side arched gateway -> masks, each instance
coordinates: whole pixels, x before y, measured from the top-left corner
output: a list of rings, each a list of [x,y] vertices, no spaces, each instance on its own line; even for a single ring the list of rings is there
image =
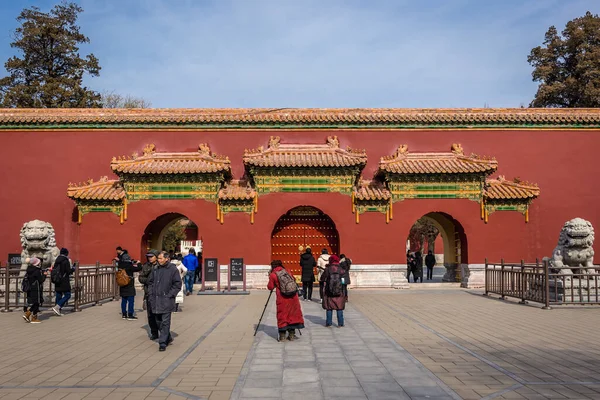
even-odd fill
[[[448,214],[440,212],[429,212],[415,222],[410,231],[408,237],[407,245],[409,251],[420,251],[424,256],[428,250],[432,250],[437,253],[433,246],[439,236],[441,236],[443,247],[442,265],[447,269],[442,279],[445,282],[459,282],[462,280],[461,273],[461,265],[468,265],[468,244],[464,229],[460,223]]]
[[[301,206],[292,209],[280,217],[272,231],[271,244],[271,258],[281,260],[286,268],[299,278],[301,271],[299,263],[300,254],[309,246],[312,250],[316,259],[325,247],[330,254],[339,254],[339,236],[335,225],[331,218],[316,208],[308,206]]]

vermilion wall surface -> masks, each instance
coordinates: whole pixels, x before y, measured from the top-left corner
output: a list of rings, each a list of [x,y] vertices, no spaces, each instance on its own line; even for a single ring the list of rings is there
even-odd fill
[[[3,154],[0,199],[2,217],[0,229],[0,255],[4,261],[8,253],[20,252],[19,232],[24,222],[34,219],[49,221],[55,228],[59,246],[69,247],[73,259],[78,259],[83,263],[110,262],[117,244],[127,248],[135,256],[140,257],[143,234],[149,223],[164,213],[173,212],[184,214],[197,224],[199,235],[204,238],[205,257],[218,257],[223,264],[231,257],[244,257],[247,264],[267,264],[270,260],[270,236],[277,219],[296,205],[309,205],[319,208],[333,219],[339,231],[341,251],[349,254],[357,264],[399,264],[405,262],[404,245],[411,226],[422,215],[435,211],[449,214],[463,226],[468,242],[468,263],[483,263],[486,256],[491,260],[531,261],[550,254],[556,243],[560,228],[566,220],[576,217],[586,218],[598,229],[600,222],[599,200],[600,164],[598,160],[600,136],[598,131],[498,130],[410,130],[262,131],[6,131],[0,132],[0,142]],[[408,144],[410,152],[448,152],[452,143],[461,143],[465,152],[497,157],[499,167],[495,176],[504,174],[508,180],[516,177],[539,184],[542,193],[530,209],[530,223],[525,224],[523,215],[513,212],[498,212],[491,215],[487,225],[479,218],[479,204],[466,200],[410,200],[394,204],[394,219],[387,225],[383,214],[369,213],[360,215],[360,224],[355,224],[350,197],[338,194],[271,194],[259,197],[259,211],[252,226],[246,213],[228,213],[222,226],[216,219],[215,204],[199,200],[142,201],[129,204],[129,221],[120,226],[118,216],[107,213],[86,214],[80,227],[75,222],[74,202],[66,197],[67,184],[107,175],[114,179],[109,166],[112,157],[141,151],[146,143],[155,143],[158,152],[196,151],[199,143],[208,143],[214,153],[230,156],[234,178],[243,176],[243,149],[266,146],[270,135],[280,135],[282,143],[324,143],[327,135],[338,135],[341,147],[366,148],[369,160],[362,177],[371,180],[381,156],[392,154],[399,144]]]

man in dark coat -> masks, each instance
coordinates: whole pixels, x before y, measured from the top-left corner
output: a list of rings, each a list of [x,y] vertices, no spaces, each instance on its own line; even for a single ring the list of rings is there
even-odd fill
[[[165,351],[167,347],[173,340],[170,334],[171,314],[175,309],[175,299],[182,287],[182,283],[179,271],[175,265],[170,262],[169,253],[164,251],[158,254],[158,267],[153,271],[148,280],[148,293],[149,305],[157,321],[159,329],[159,351]]]
[[[129,277],[129,283],[124,286],[120,286],[120,295],[122,299],[121,303],[122,319],[127,320],[137,320],[137,318],[134,314],[134,302],[136,294],[136,290],[134,284],[134,272],[140,272],[143,268],[138,264],[134,264],[131,260],[125,261],[119,261],[117,269],[124,269]]]
[[[310,301],[312,300],[313,284],[315,281],[314,272],[314,268],[316,265],[316,261],[313,256],[310,247],[307,247],[305,251],[300,258],[300,265],[302,270],[301,279],[303,286],[303,299]]]
[[[433,269],[436,263],[436,259],[431,250],[429,250],[427,255],[425,258],[425,262],[427,269],[427,280],[432,280],[432,275]]]
[[[26,322],[31,323],[40,323],[38,315],[40,304],[43,303],[43,284],[46,278],[47,272],[41,270],[42,263],[40,259],[36,257],[24,260],[29,264],[27,268],[25,277],[23,277],[23,280],[27,280],[29,285],[29,289],[26,293],[26,300],[29,307],[24,305],[24,312],[23,317]]]
[[[56,300],[56,304],[52,309],[55,314],[59,316],[62,316],[61,310],[71,297],[71,288],[70,277],[74,271],[74,267],[72,267],[68,257],[69,251],[65,248],[60,249],[60,254],[56,259],[51,274],[51,278],[55,286]]]
[[[151,340],[157,340],[159,332],[157,323],[154,314],[148,304],[148,280],[153,270],[157,268],[158,264],[157,257],[159,253],[158,251],[153,249],[149,251],[146,255],[147,261],[143,266],[138,278],[139,282],[143,285],[144,295],[144,303],[147,314],[148,323],[150,330],[151,336]]]

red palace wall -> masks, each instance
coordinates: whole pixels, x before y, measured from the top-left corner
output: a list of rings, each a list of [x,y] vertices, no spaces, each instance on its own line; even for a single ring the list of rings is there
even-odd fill
[[[499,130],[341,130],[215,131],[2,131],[0,135],[3,156],[1,203],[0,255],[4,258],[9,253],[20,252],[19,232],[24,222],[35,219],[48,221],[54,226],[59,247],[69,247],[73,259],[78,259],[83,263],[110,262],[117,244],[127,248],[136,258],[141,255],[141,238],[148,224],[162,214],[173,211],[184,214],[198,225],[198,235],[204,238],[204,257],[218,257],[223,264],[231,257],[244,257],[247,265],[268,264],[270,260],[270,239],[273,228],[279,217],[295,206],[310,205],[320,209],[332,218],[339,232],[341,251],[351,255],[356,264],[405,264],[405,243],[412,224],[423,215],[433,211],[448,213],[463,226],[468,242],[468,263],[483,263],[485,256],[491,260],[528,261],[551,254],[563,223],[573,217],[588,219],[598,230],[600,222],[598,180],[600,175],[600,164],[597,159],[600,148],[599,131]],[[381,156],[392,154],[400,144],[408,144],[409,152],[448,152],[452,143],[461,143],[465,152],[497,157],[499,166],[496,174],[537,183],[542,191],[530,209],[530,222],[526,225],[523,215],[515,212],[497,212],[490,215],[488,225],[480,219],[479,204],[468,200],[408,200],[394,204],[394,218],[388,225],[381,213],[365,213],[360,216],[360,225],[355,223],[349,196],[324,193],[305,194],[277,193],[259,197],[259,211],[252,226],[248,213],[225,214],[223,226],[216,219],[215,204],[199,200],[155,200],[134,202],[129,205],[128,220],[122,226],[117,215],[106,213],[92,213],[84,216],[82,225],[77,225],[74,202],[65,196],[68,184],[106,175],[113,179],[109,164],[113,156],[139,154],[146,143],[154,143],[158,152],[196,151],[199,143],[208,143],[214,153],[230,156],[234,178],[241,178],[244,170],[242,159],[244,149],[266,146],[271,135],[279,135],[282,143],[324,143],[326,135],[338,135],[342,147],[365,148],[369,159],[362,176],[371,180]]]

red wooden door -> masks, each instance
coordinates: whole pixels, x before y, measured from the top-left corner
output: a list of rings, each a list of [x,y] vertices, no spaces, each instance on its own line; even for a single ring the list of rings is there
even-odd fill
[[[299,280],[301,275],[301,269],[299,264],[300,256],[308,245],[311,248],[316,261],[322,249],[326,248],[330,254],[338,254],[339,244],[338,233],[332,220],[326,215],[313,207],[299,207],[291,210],[278,220],[272,234],[272,259],[280,259],[286,268]]]

